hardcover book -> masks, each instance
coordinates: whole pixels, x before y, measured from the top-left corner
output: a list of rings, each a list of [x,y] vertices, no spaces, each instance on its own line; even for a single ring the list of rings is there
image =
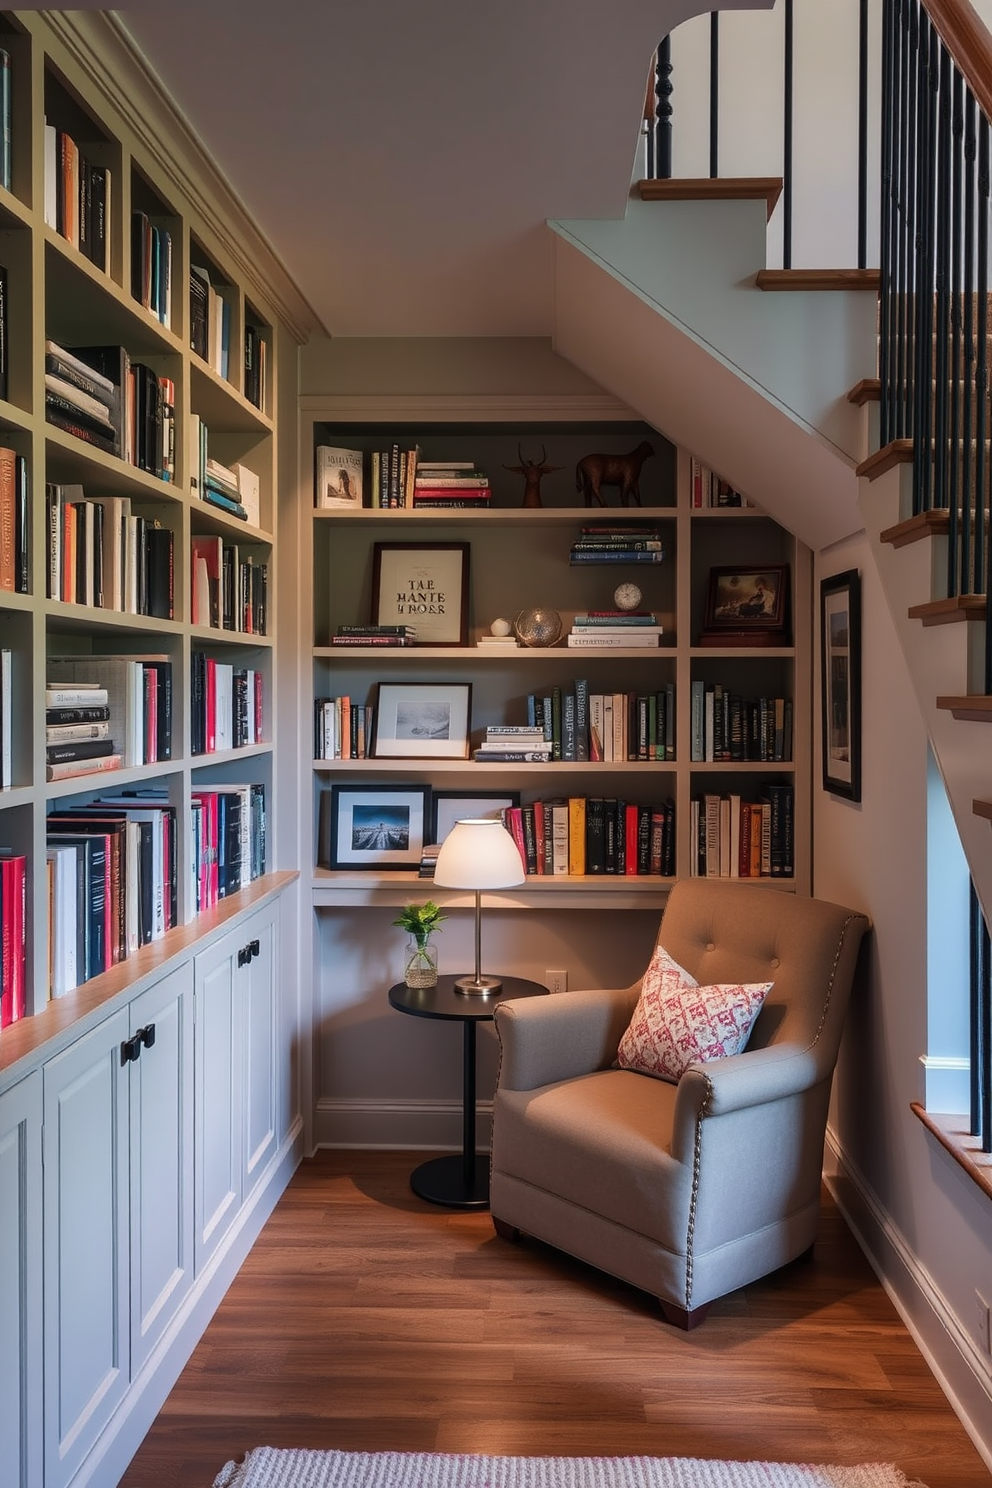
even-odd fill
[[[316,451],[315,475],[316,485],[316,508],[321,509],[350,509],[361,508],[363,504],[363,453],[359,450],[323,445],[318,445]]]

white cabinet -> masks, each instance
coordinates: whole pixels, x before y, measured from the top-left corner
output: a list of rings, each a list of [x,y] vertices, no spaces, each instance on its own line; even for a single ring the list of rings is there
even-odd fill
[[[42,1075],[37,1070],[0,1096],[0,1351],[0,1482],[7,1488],[40,1488],[42,1477],[42,1150]]]
[[[250,917],[195,957],[196,1038],[195,1065],[196,1192],[195,1196],[196,1268],[199,1272],[223,1238],[261,1174],[276,1145],[277,1056],[278,1047],[275,990],[277,914],[272,905]]]
[[[192,1163],[193,1025],[192,968],[188,962],[164,977],[44,1066],[45,1153],[45,1350],[46,1488],[68,1482],[105,1427],[192,1284]]]

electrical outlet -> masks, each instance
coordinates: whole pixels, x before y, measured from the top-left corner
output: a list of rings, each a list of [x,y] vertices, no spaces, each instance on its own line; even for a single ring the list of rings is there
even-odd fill
[[[990,1306],[981,1293],[976,1290],[975,1295],[975,1328],[977,1340],[982,1351],[988,1356],[992,1352],[992,1339],[990,1339]]]
[[[544,974],[544,982],[552,994],[567,992],[568,975],[566,970],[546,970]]]

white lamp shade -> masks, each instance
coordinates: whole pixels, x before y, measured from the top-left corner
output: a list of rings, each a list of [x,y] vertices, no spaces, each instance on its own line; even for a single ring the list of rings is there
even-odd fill
[[[515,841],[499,820],[489,819],[465,819],[456,822],[441,847],[435,868],[434,881],[438,886],[474,890],[499,889],[521,885],[526,881],[521,858]]]

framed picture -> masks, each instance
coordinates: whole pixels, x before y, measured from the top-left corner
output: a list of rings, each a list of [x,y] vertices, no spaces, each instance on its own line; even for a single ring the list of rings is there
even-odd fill
[[[782,645],[787,644],[789,583],[788,565],[769,565],[762,567],[726,566],[711,569],[704,621],[699,643],[706,645]]]
[[[372,757],[381,758],[467,758],[469,751],[471,684],[405,684],[381,683],[378,689]]]
[[[468,593],[470,544],[457,542],[432,544],[376,542],[373,551],[372,623],[378,625],[407,625],[416,628],[416,645],[468,645]]]
[[[466,818],[478,819],[491,817],[499,819],[502,811],[520,805],[520,792],[485,793],[435,790],[433,796],[431,842],[440,845],[458,820]]]
[[[377,870],[419,868],[429,820],[429,786],[383,784],[332,785],[329,839],[326,848],[326,864],[333,869],[360,869]]]
[[[861,607],[859,570],[849,570],[821,580],[821,698],[822,720],[822,776],[824,789],[855,802],[861,801]]]

